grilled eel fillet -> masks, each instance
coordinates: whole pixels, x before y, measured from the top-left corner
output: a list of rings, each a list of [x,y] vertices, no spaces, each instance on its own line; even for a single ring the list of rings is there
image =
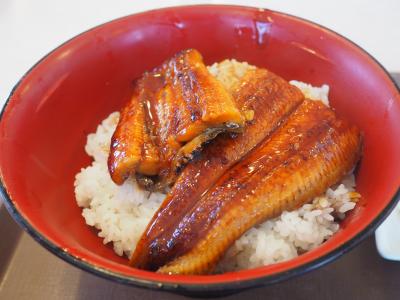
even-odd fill
[[[233,138],[227,135],[220,135],[209,145],[203,150],[200,159],[193,161],[185,167],[159,209],[153,217],[141,238],[131,258],[130,265],[143,269],[156,270],[167,262],[170,252],[166,235],[175,229],[183,215],[192,208],[203,194],[230,168],[274,130],[304,99],[302,92],[278,76],[264,69],[256,69],[247,73],[234,93],[233,96],[238,106],[244,110],[254,110],[254,118],[244,129],[242,133]]]
[[[165,178],[174,173],[179,166],[183,163],[205,142],[222,132],[229,131],[236,132],[241,130],[245,123],[245,117],[237,107],[231,94],[226,91],[220,82],[209,73],[198,51],[191,49],[180,52],[150,73],[145,73],[135,84],[135,90],[130,102],[122,109],[120,120],[112,138],[110,153],[108,163],[111,177],[115,183],[122,184],[129,175],[136,172],[145,175],[160,175]]]
[[[218,180],[216,184],[191,207],[180,216],[177,225],[163,234],[168,249],[160,249],[155,246],[151,249],[157,249],[167,263],[159,268],[157,272],[172,274],[202,274],[211,272],[219,260],[236,239],[253,226],[278,215],[283,211],[296,209],[316,196],[320,195],[330,186],[336,183],[353,168],[360,157],[362,138],[358,129],[344,121],[337,119],[334,113],[320,102],[305,100],[288,119],[286,123],[264,141],[242,161],[232,168]]]
[[[121,111],[119,121],[111,140],[110,153],[108,159],[108,166],[111,177],[114,182],[121,185],[131,173],[135,171],[153,175],[157,174],[160,160],[158,150],[147,131],[146,124],[146,115],[143,101],[139,100],[143,91],[142,82],[139,81],[134,88],[132,97],[130,101]]]

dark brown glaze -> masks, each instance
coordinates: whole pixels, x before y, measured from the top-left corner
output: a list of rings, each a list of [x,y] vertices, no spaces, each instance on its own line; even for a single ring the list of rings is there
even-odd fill
[[[109,158],[109,168],[112,179],[119,185],[132,173],[139,173],[141,178],[145,175],[157,175],[152,178],[159,181],[159,186],[166,186],[172,183],[175,178],[177,168],[182,166],[191,157],[192,153],[197,150],[206,142],[222,132],[239,132],[245,123],[245,118],[237,107],[230,93],[225,90],[220,82],[209,73],[198,51],[191,49],[180,52],[151,72],[145,73],[140,79],[135,82],[135,94],[131,101],[122,109],[121,116],[112,140]],[[143,129],[139,136],[138,126]],[[138,149],[143,149],[139,154]],[[147,178],[147,183],[152,180]]]
[[[228,131],[244,126],[245,120],[237,106],[231,94],[227,92],[220,82],[209,73],[205,65],[199,52],[194,50],[183,51],[176,59],[170,60],[167,70],[166,78],[174,89],[175,95],[179,95],[182,100],[183,106],[187,109],[189,118],[186,118],[182,123],[177,126],[176,135],[177,140],[181,142],[188,142],[203,132],[206,128],[222,127],[226,126]]]
[[[296,87],[292,86],[280,77],[264,69],[256,69],[245,75],[233,96],[238,106],[243,110],[254,110],[254,120],[247,125],[242,133],[233,138],[228,135],[222,135],[218,137],[204,149],[199,159],[188,164],[183,170],[172,189],[152,219],[138,244],[130,262],[132,266],[146,269],[155,270],[164,263],[162,251],[169,248],[165,243],[169,240],[164,237],[176,227],[180,219],[215,182],[223,174],[274,130],[303,100],[303,95]]]
[[[146,119],[146,127],[150,135],[160,154],[161,159],[159,164],[160,172],[170,167],[171,160],[178,151],[181,145],[176,141],[175,137],[178,120],[175,116],[177,110],[175,106],[180,105],[182,108],[178,111],[182,112],[184,109],[181,104],[177,102],[176,98],[173,94],[172,88],[166,84],[166,81],[164,73],[154,72],[144,74],[142,79],[143,85],[141,97],[141,101],[144,103]]]
[[[162,258],[157,257],[156,263],[166,264],[157,271],[162,273],[175,274],[202,274],[211,272],[218,261],[235,240],[254,225],[279,215],[285,210],[293,210],[322,193],[330,186],[336,183],[353,168],[360,156],[362,140],[359,130],[345,122],[337,119],[332,111],[319,102],[306,100],[295,112],[284,125],[258,147],[245,159],[220,178],[216,184],[180,218],[176,227],[162,236],[166,239],[160,245],[168,248],[157,248],[158,253]]]
[[[214,132],[235,131],[244,126],[244,118],[235,103],[231,95],[223,88],[222,84],[209,73],[199,52],[195,50],[185,50],[176,55],[154,71],[145,75],[144,80],[149,83],[149,90],[155,78],[163,78],[164,84],[155,96],[148,96],[143,99],[146,103],[148,120],[156,143],[162,154],[165,166],[161,172],[162,177],[173,176],[177,166],[181,165],[182,160],[181,153],[186,157],[191,154],[179,150],[184,147],[186,143],[192,142],[190,149],[194,151],[211,138],[216,137],[205,133],[215,128]],[[228,124],[234,124],[231,128]]]
[[[141,171],[145,171],[148,174],[157,174],[158,170],[159,157],[159,153],[156,147],[153,143],[147,131],[145,120],[146,118],[145,109],[141,99],[144,90],[140,81],[135,84],[134,92],[131,99],[121,112],[119,122],[114,132],[111,140],[110,153],[108,159],[108,166],[111,177],[114,182],[121,185],[131,173],[135,172],[138,166],[142,165]]]

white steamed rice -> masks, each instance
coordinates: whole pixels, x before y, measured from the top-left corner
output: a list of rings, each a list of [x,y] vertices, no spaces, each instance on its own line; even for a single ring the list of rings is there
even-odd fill
[[[162,193],[150,193],[139,188],[133,180],[128,180],[121,186],[114,184],[109,175],[107,167],[107,160],[111,136],[117,124],[119,116],[119,112],[112,112],[98,127],[96,133],[89,134],[85,150],[94,160],[91,165],[83,169],[76,175],[75,186],[76,203],[83,208],[82,214],[87,224],[93,226],[99,230],[98,235],[102,238],[104,244],[112,242],[116,254],[130,256],[147,224],[165,197]],[[311,202],[292,212],[283,212],[280,217],[265,222],[251,229],[233,244],[218,267],[218,271],[228,271],[240,269],[246,269],[288,260],[316,247],[333,235],[340,228],[337,220],[343,218],[346,212],[354,208],[357,193],[353,193],[355,188],[354,176],[350,174],[338,186],[328,189],[324,195],[316,198]],[[227,60],[209,67],[210,72],[223,83],[229,91],[249,69],[254,68],[246,63],[240,63],[234,60]],[[301,89],[307,98],[318,100],[322,100],[324,104],[329,106],[328,98],[329,86],[316,87],[297,81],[289,82]]]

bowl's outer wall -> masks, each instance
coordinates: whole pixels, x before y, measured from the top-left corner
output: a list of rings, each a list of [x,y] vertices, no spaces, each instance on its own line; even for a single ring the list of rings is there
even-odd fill
[[[90,30],[61,46],[47,56],[26,75],[13,92],[3,113],[0,126],[1,178],[10,199],[8,207],[19,212],[24,223],[43,236],[54,246],[63,249],[61,256],[72,256],[93,266],[98,270],[106,269],[108,276],[114,277],[114,272],[127,278],[174,283],[199,284],[237,282],[288,271],[326,255],[353,238],[369,224],[388,206],[400,183],[400,125],[400,99],[398,91],[383,69],[355,45],[319,26],[280,13],[240,7],[214,6],[196,6],[161,10],[125,17]],[[186,48],[196,48],[202,53],[207,64],[227,58],[235,58],[262,67],[266,67],[288,80],[295,79],[317,85],[329,83],[331,103],[338,114],[360,127],[365,137],[364,152],[357,179],[358,189],[363,196],[362,202],[343,224],[342,229],[331,239],[320,247],[291,261],[252,270],[209,276],[169,276],[136,270],[126,266],[126,260],[114,254],[111,247],[104,246],[93,230],[86,226],[74,198],[74,175],[90,163],[90,158],[83,152],[87,134],[94,131],[98,123],[113,111],[118,110],[130,96],[132,81],[144,71],[151,69],[176,52]]]

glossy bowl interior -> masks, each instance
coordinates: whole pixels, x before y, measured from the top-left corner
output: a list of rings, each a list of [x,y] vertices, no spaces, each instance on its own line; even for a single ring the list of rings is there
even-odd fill
[[[317,25],[295,17],[267,10],[230,6],[193,6],[156,10],[130,16],[110,22],[88,31],[65,43],[36,64],[22,79],[13,91],[1,116],[0,131],[0,158],[2,190],[6,205],[13,216],[33,237],[58,256],[79,267],[104,277],[130,284],[187,293],[225,292],[278,281],[308,271],[332,260],[347,251],[378,225],[395,204],[400,181],[400,99],[399,92],[385,71],[366,53],[343,37]],[[295,79],[318,85],[329,83],[331,104],[340,116],[350,120],[361,128],[365,135],[364,154],[357,175],[358,190],[363,196],[362,200],[341,225],[340,231],[320,247],[289,261],[251,270],[208,276],[169,276],[134,269],[127,266],[127,260],[114,254],[111,247],[104,246],[94,230],[86,226],[75,201],[73,189],[74,175],[92,160],[83,152],[87,134],[94,131],[98,123],[110,113],[120,108],[130,95],[132,80],[178,51],[189,47],[198,49],[204,56],[207,64],[229,58],[247,61],[260,67],[266,67],[288,80]]]

